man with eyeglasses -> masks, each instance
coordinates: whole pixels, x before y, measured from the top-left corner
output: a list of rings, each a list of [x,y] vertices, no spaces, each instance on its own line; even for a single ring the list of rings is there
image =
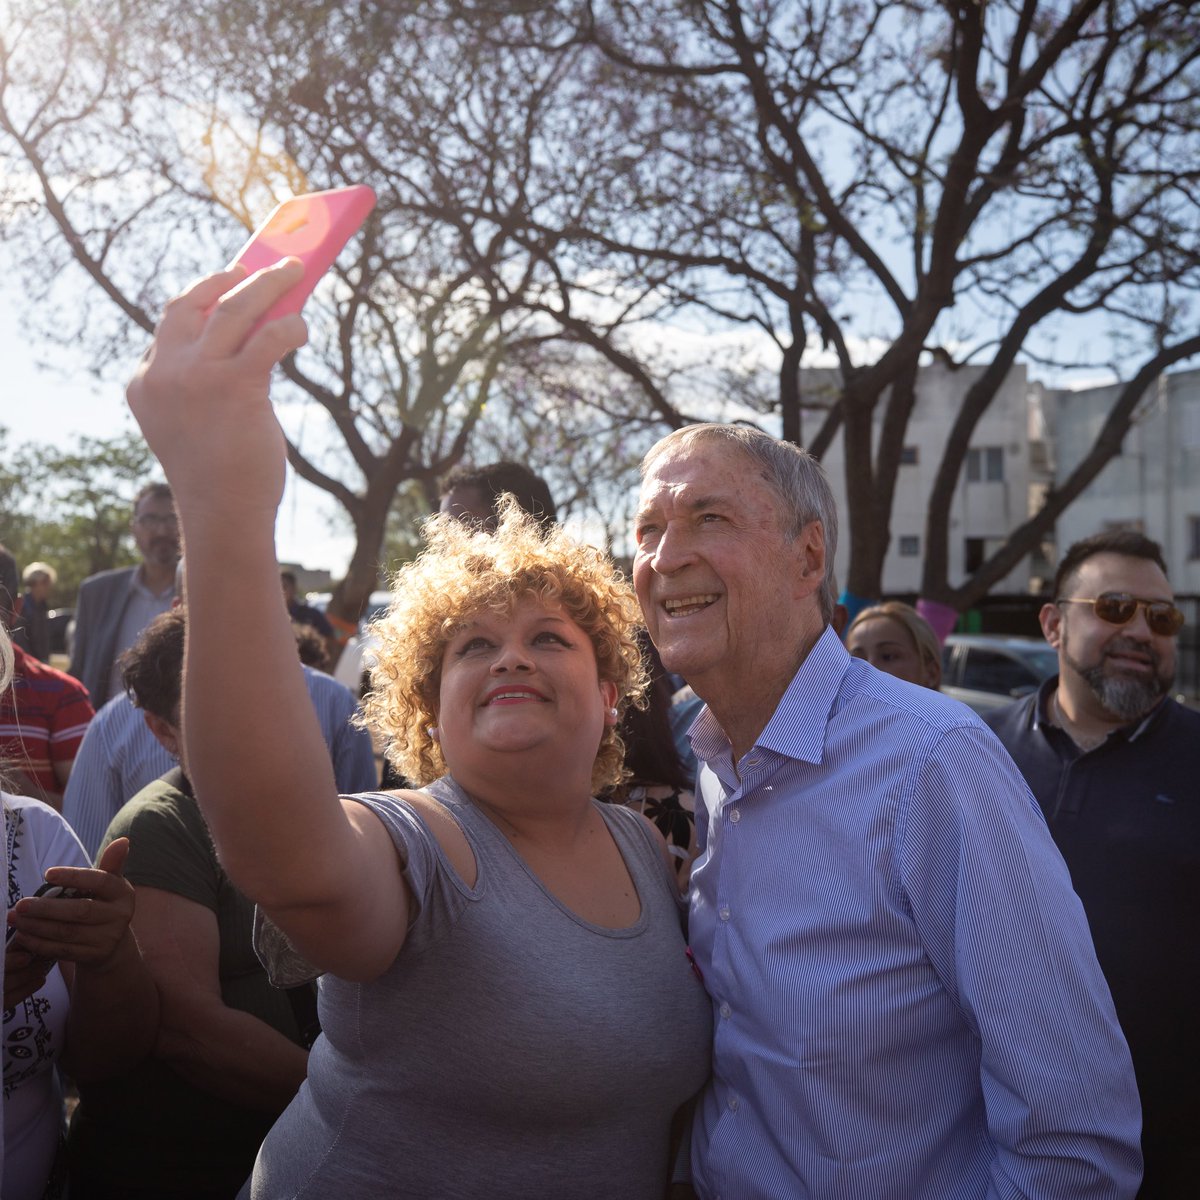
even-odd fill
[[[101,572],[83,580],[77,602],[69,672],[85,684],[96,709],[123,689],[117,660],[155,616],[170,609],[175,595],[175,570],[180,554],[179,532],[172,494],[166,483],[145,484],[135,497],[131,529],[142,561],[137,566]]]
[[[1132,1054],[1142,1100],[1145,1173],[1139,1200],[1192,1197],[1200,1191],[1200,1025],[1195,1009],[1200,995],[1200,943],[1194,931],[1200,904],[1200,715],[1172,699],[1178,633],[1184,618],[1175,605],[1160,545],[1138,532],[1125,530],[1102,533],[1070,546],[1056,573],[1053,602],[1043,606],[1039,617],[1046,639],[1058,652],[1060,675],[1046,681],[1038,693],[988,715],[986,719],[1021,769],[1040,804],[1088,916],[1096,951]]]

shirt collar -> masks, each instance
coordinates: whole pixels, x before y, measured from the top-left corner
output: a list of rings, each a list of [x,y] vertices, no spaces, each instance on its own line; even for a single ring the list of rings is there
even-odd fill
[[[175,590],[175,583],[174,579],[163,589],[157,592],[153,591],[147,583],[144,574],[144,564],[140,564],[134,573],[131,587],[146,597],[156,600],[160,600],[169,595],[173,597]]]
[[[756,746],[799,760],[814,763],[822,762],[828,722],[852,659],[832,626],[827,626],[804,660],[783,695],[774,713],[755,741]],[[711,763],[730,751],[730,743],[707,704],[689,730],[693,748],[699,758]]]

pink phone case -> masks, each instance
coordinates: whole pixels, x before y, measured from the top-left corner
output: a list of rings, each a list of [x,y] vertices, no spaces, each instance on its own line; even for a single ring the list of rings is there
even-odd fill
[[[281,202],[237,254],[232,263],[241,263],[252,273],[292,256],[302,259],[305,267],[304,278],[269,309],[258,325],[299,311],[319,280],[333,263],[341,250],[361,225],[375,204],[375,193],[369,186],[358,185],[299,195]]]

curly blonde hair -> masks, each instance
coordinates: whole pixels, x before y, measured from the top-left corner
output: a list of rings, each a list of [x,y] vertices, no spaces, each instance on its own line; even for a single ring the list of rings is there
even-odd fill
[[[501,506],[500,524],[494,533],[485,533],[441,514],[427,519],[421,531],[428,547],[393,577],[393,605],[370,626],[379,643],[370,689],[363,700],[363,723],[384,743],[387,760],[412,784],[421,787],[446,773],[446,763],[429,727],[436,725],[444,648],[465,621],[485,608],[508,614],[522,598],[531,597],[546,605],[558,605],[585,632],[593,646],[600,680],[617,684],[619,717],[630,703],[640,703],[647,683],[637,636],[642,617],[631,587],[600,551],[573,541],[558,526],[544,527],[508,499]],[[597,791],[618,784],[623,776],[624,747],[615,727],[606,726],[592,770],[592,787]]]

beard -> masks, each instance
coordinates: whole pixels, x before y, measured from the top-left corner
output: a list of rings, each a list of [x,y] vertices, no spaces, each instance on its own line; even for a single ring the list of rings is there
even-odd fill
[[[180,557],[180,550],[179,541],[175,538],[155,538],[149,544],[144,554],[145,560],[156,565],[165,566],[175,565]]]
[[[1153,646],[1123,638],[1116,638],[1105,646],[1097,663],[1090,667],[1085,667],[1071,657],[1066,639],[1063,644],[1063,655],[1066,663],[1080,676],[1103,707],[1123,721],[1134,721],[1147,714],[1170,689],[1174,681],[1174,671],[1163,667],[1162,658]],[[1153,670],[1150,676],[1126,674],[1107,665],[1109,656],[1123,652],[1143,653],[1150,658]]]

